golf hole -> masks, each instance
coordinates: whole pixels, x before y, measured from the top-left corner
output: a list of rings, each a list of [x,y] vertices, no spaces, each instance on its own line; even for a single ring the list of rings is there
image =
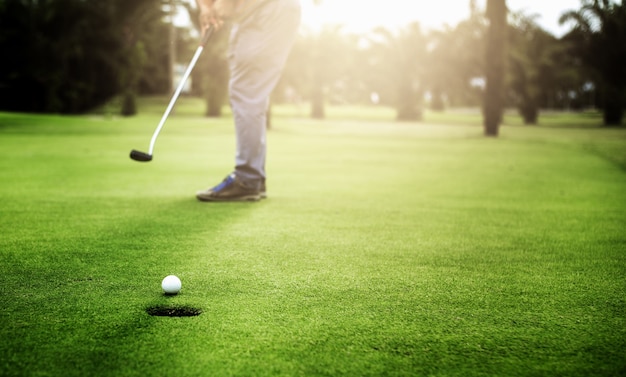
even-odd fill
[[[147,313],[152,316],[173,317],[188,317],[197,316],[202,313],[202,309],[185,306],[154,306],[146,309]]]

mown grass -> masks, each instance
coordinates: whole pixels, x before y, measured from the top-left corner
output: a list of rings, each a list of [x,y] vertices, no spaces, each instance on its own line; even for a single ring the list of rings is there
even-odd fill
[[[312,121],[293,113],[293,108],[277,108],[269,140],[268,181],[269,199],[259,203],[204,204],[194,201],[194,191],[216,183],[231,170],[234,141],[230,119],[203,119],[201,101],[183,100],[159,139],[153,163],[139,164],[128,159],[130,148],[145,149],[162,110],[162,100],[151,99],[144,104],[144,112],[136,118],[39,116],[0,113],[0,276],[1,312],[0,375],[99,376],[233,376],[308,375],[564,376],[623,375],[626,371],[626,185],[625,164],[626,129],[602,129],[573,114],[555,114],[552,126],[522,127],[512,117],[498,139],[486,139],[472,117],[453,125],[456,115],[427,114],[426,124],[394,123],[392,111],[364,109],[368,119],[350,118],[358,109],[332,108],[329,121]],[[163,305],[202,308],[201,316],[182,318],[151,317],[145,309]],[[160,293],[160,279],[171,273],[183,280],[182,294],[169,298]]]

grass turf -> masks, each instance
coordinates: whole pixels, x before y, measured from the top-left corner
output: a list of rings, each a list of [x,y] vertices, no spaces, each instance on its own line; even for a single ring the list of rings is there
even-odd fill
[[[393,123],[391,112],[366,110],[368,121],[349,119],[359,109],[331,109],[331,120],[320,122],[300,118],[289,108],[276,108],[273,130],[269,133],[268,199],[258,203],[199,204],[193,197],[194,191],[216,183],[231,170],[234,140],[230,119],[210,120],[193,115],[201,113],[201,101],[185,100],[168,123],[157,144],[153,163],[141,164],[128,159],[130,149],[145,149],[164,106],[158,100],[141,116],[128,119],[0,114],[0,292],[2,299],[0,339],[0,375],[73,376],[387,375],[480,376],[534,375],[601,376],[626,374],[626,153],[626,129],[599,129],[588,116],[553,115],[543,127],[520,127],[511,116],[499,139],[482,138],[478,117],[428,114],[425,124]],[[201,309],[200,316],[177,318],[150,316],[145,310],[156,307]],[[182,294],[168,298],[160,293],[160,280],[171,273],[183,280]]]

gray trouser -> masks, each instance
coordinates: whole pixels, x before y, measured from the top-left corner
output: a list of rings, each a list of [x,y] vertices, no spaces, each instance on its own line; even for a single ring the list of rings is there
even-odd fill
[[[231,75],[229,86],[230,103],[234,117],[237,145],[235,175],[249,186],[257,186],[265,178],[266,132],[267,113],[270,95],[278,81],[296,36],[300,21],[300,5],[298,0],[267,0],[244,19],[234,25],[230,37],[229,60]]]

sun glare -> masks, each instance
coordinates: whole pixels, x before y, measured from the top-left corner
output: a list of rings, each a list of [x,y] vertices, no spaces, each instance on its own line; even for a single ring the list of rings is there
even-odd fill
[[[360,33],[369,31],[378,26],[393,29],[401,28],[414,21],[418,21],[424,29],[439,29],[446,25],[454,26],[463,20],[468,18],[470,13],[470,0],[448,0],[436,2],[397,0],[322,0],[320,5],[314,5],[313,0],[301,0],[303,8],[303,23],[305,27],[315,30],[319,30],[325,25],[344,25],[345,31]],[[528,14],[534,14],[538,16],[537,21],[546,29],[558,35],[562,34],[566,29],[558,23],[559,16],[566,10],[578,8],[580,0],[508,0],[507,4],[512,11],[522,11]],[[477,0],[478,8],[484,9],[486,0]]]
[[[319,5],[315,6],[311,0],[302,0],[303,10],[303,21],[304,25],[315,30],[319,29],[324,25],[343,25],[346,31],[353,32],[366,32],[376,27],[381,26],[391,29],[400,28],[412,22],[417,21],[425,28],[439,28],[446,23],[453,24],[467,17],[469,13],[469,2],[465,0],[457,0],[452,3],[464,4],[464,6],[451,7],[449,1],[436,3],[432,2],[408,2],[404,0],[387,0],[383,2],[367,0],[334,0],[324,1]]]

